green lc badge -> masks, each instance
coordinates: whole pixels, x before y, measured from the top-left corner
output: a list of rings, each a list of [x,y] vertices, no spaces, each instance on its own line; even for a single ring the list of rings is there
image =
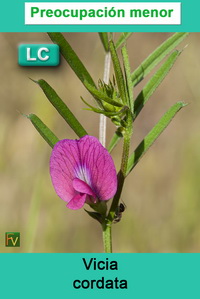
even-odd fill
[[[54,44],[20,44],[18,48],[18,61],[19,65],[24,66],[58,66],[60,62],[59,47],[58,45]]]

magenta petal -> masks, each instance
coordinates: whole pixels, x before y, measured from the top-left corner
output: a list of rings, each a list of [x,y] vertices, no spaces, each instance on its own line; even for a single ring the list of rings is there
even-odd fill
[[[89,172],[88,178],[89,184],[96,195],[100,200],[107,200],[111,198],[115,195],[117,188],[117,176],[114,164],[111,156],[107,150],[102,146],[98,139],[92,136],[87,136],[87,135],[80,139],[78,145],[80,150],[81,160],[83,167],[82,167],[86,174],[86,176]]]
[[[60,198],[67,202],[68,202],[78,193],[74,190],[72,182],[75,177],[75,170],[76,166],[79,162],[79,156],[77,142],[76,140],[60,140],[54,147],[51,155],[50,162],[50,171],[52,182],[56,192]]]
[[[91,188],[88,184],[81,180],[77,178],[76,177],[73,181],[73,186],[76,191],[84,194],[90,195],[94,197],[95,197],[95,195]]]
[[[74,196],[69,202],[66,206],[70,209],[75,210],[82,208],[86,200],[87,195],[85,194],[82,195],[78,194]]]
[[[87,194],[99,200],[107,200],[113,197],[116,192],[117,186],[117,177],[115,167],[112,158],[108,152],[100,143],[97,138],[87,135],[78,140],[67,140],[67,139],[59,141],[54,147],[50,159],[50,171],[52,182],[56,192],[60,198],[67,202],[77,202],[77,194],[79,192],[83,194]],[[81,195],[79,198],[81,206],[83,203],[83,199]],[[79,209],[79,204],[76,203],[76,205]]]

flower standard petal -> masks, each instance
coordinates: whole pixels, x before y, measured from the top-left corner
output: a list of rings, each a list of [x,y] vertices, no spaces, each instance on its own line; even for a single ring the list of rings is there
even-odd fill
[[[84,169],[89,170],[89,175],[90,185],[93,191],[97,196],[99,200],[108,200],[114,196],[116,192],[117,188],[117,176],[115,167],[111,156],[108,152],[95,137],[86,135],[79,140],[79,146],[82,163],[83,167],[84,165]]]
[[[53,185],[56,192],[59,197],[68,203],[77,193],[73,187],[73,180],[75,177],[74,170],[79,162],[79,156],[77,142],[76,140],[69,140],[65,139],[58,142],[54,147],[51,155],[50,162],[50,173]]]

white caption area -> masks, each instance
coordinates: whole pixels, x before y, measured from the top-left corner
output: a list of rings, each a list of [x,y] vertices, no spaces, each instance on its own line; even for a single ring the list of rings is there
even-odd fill
[[[30,2],[25,4],[25,24],[30,25],[177,25],[181,24],[181,3],[177,2],[163,2],[123,3],[113,2],[107,3],[89,2],[85,3],[81,2]]]

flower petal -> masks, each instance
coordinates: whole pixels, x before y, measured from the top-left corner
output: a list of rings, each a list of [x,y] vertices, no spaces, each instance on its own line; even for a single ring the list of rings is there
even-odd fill
[[[76,191],[84,194],[90,195],[94,197],[96,197],[96,196],[89,185],[83,181],[77,178],[76,177],[73,181],[73,186]]]
[[[97,196],[101,200],[107,200],[111,198],[115,195],[117,188],[117,176],[115,168],[114,163],[110,154],[101,144],[96,137],[86,135],[80,139],[78,145],[80,152],[81,159],[82,165],[82,169],[89,173],[89,180],[90,180],[89,184],[93,191]]]
[[[70,209],[75,210],[82,208],[86,200],[87,195],[86,194],[80,195],[81,194],[76,194],[69,202],[66,206]]]
[[[66,139],[60,141],[54,146],[50,160],[50,171],[52,182],[56,192],[60,198],[67,202],[71,201],[77,194],[77,191],[81,193],[85,193],[94,197],[96,197],[100,200],[107,200],[113,197],[116,192],[117,186],[117,177],[115,167],[112,158],[108,152],[95,137],[87,135],[78,140],[70,140]]]
[[[58,196],[65,201],[68,202],[75,196],[77,192],[73,189],[73,180],[75,177],[75,169],[80,161],[79,153],[78,149],[77,140],[69,140],[65,139],[58,142],[54,147],[51,155],[50,162],[50,173],[53,185]]]

